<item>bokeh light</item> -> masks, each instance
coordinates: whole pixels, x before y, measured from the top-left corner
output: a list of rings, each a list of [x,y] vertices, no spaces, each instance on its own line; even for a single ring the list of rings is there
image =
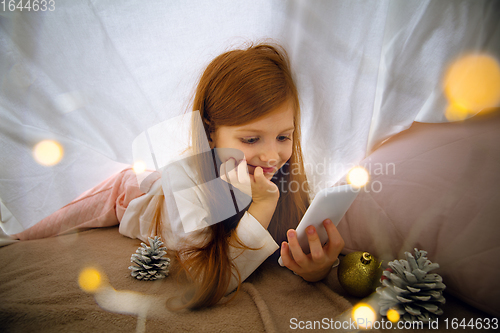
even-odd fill
[[[77,91],[73,91],[57,95],[54,100],[55,104],[60,112],[64,113],[68,113],[85,107],[85,98],[81,92]]]
[[[53,140],[43,140],[35,145],[33,149],[33,156],[36,162],[42,165],[47,166],[51,166],[55,165],[60,162],[63,156],[64,151],[61,145],[57,142]]]
[[[369,175],[367,171],[362,167],[360,166],[352,168],[348,173],[347,176],[347,182],[352,185],[356,187],[361,187],[365,186],[369,179]]]
[[[471,54],[463,57],[452,63],[445,74],[444,81],[444,89],[449,105],[445,112],[446,118],[450,121],[462,120],[474,115],[483,109],[495,107],[500,103],[500,67],[497,61],[491,56],[484,54]]]
[[[133,171],[137,174],[142,174],[146,169],[146,164],[144,162],[140,161],[136,161],[133,165]]]
[[[394,323],[399,321],[400,317],[399,313],[395,310],[393,309],[389,309],[386,315],[388,320]]]
[[[96,269],[91,267],[87,267],[80,272],[78,280],[78,283],[81,289],[88,293],[92,293],[99,289],[102,284],[103,280],[101,273]]]
[[[475,114],[476,113],[472,112],[464,107],[456,104],[449,104],[445,111],[445,116],[448,121],[459,121],[464,120],[471,116]]]
[[[374,325],[376,319],[376,314],[372,307],[369,305],[365,303],[359,303],[353,308],[352,313],[353,320],[356,321],[357,325],[361,328],[369,328]]]

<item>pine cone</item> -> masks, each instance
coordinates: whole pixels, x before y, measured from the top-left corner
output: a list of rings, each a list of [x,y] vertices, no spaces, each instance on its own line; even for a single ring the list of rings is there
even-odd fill
[[[154,280],[163,278],[168,275],[170,264],[170,259],[164,256],[167,250],[165,247],[161,247],[163,244],[160,237],[156,236],[153,238],[148,237],[150,245],[148,247],[145,243],[141,243],[141,245],[131,257],[131,261],[137,265],[135,266],[129,266],[132,276],[140,280]]]
[[[429,322],[430,319],[435,320],[437,315],[441,315],[443,312],[439,306],[445,303],[445,299],[442,294],[446,286],[442,282],[441,275],[427,273],[439,267],[438,263],[433,263],[426,258],[427,251],[420,251],[415,248],[415,256],[405,251],[406,260],[395,260],[389,263],[389,267],[383,273],[381,280],[384,287],[377,288],[377,292],[380,296],[380,314],[385,316],[390,308],[397,311],[403,320],[408,321],[416,321]]]

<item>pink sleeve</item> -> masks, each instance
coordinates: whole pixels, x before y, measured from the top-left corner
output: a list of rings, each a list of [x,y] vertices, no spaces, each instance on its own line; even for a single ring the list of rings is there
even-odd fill
[[[21,240],[39,239],[58,235],[80,229],[112,226],[118,224],[122,217],[130,201],[144,194],[139,187],[135,173],[129,168],[107,179],[98,185],[85,192],[72,202],[45,218],[33,226],[13,236]]]

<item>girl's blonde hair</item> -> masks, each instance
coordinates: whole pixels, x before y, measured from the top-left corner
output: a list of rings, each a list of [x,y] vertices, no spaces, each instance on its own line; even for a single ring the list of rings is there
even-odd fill
[[[275,175],[272,180],[279,187],[280,195],[276,209],[268,228],[269,232],[279,244],[286,239],[286,230],[296,227],[308,206],[309,191],[303,163],[300,141],[300,108],[297,90],[293,80],[286,52],[279,45],[259,44],[243,49],[229,51],[218,56],[210,63],[204,72],[197,87],[194,99],[193,110],[200,113],[205,133],[192,132],[192,145],[195,153],[201,151],[220,126],[233,126],[246,124],[271,113],[287,102],[293,107],[295,130],[293,134],[293,148],[291,158]],[[236,237],[235,230],[247,207],[244,211],[224,221],[210,226],[211,237],[203,247],[184,249],[177,254],[181,268],[195,285],[194,291],[190,295],[183,307],[194,309],[215,304],[225,295],[233,274],[238,280],[238,288],[241,282],[239,274],[229,255],[229,244],[246,248]],[[213,160],[202,160],[197,171],[208,181],[210,176],[204,171],[214,167]]]

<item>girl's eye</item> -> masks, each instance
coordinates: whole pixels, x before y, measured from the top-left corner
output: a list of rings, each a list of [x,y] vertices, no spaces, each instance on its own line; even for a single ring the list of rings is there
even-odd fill
[[[256,137],[252,138],[240,138],[241,142],[248,144],[253,144],[257,142],[258,140],[258,138]]]
[[[291,137],[289,136],[282,135],[277,137],[278,141],[285,142],[283,141],[291,140]]]

